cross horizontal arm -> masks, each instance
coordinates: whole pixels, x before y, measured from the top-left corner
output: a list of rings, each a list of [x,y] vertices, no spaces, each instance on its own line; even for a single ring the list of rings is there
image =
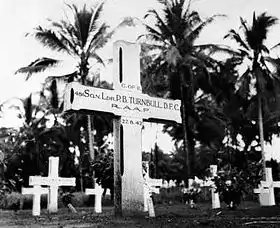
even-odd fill
[[[41,194],[48,194],[49,191],[48,188],[43,188],[39,187],[41,188],[22,188],[22,190],[21,194],[26,195]]]
[[[55,186],[75,186],[75,178],[64,178],[60,177],[56,178],[47,177],[35,176],[30,176],[29,179],[29,184],[32,185],[38,185]]]
[[[173,100],[160,98],[151,97],[147,95],[140,92],[119,91],[113,90],[102,89],[93,87],[84,86],[76,82],[68,84],[65,92],[64,107],[64,111],[76,110],[85,110],[105,112],[112,113],[117,116],[121,116],[132,117],[147,119],[156,119],[168,121],[174,121],[181,124],[181,117],[180,113],[181,101],[177,100]]]

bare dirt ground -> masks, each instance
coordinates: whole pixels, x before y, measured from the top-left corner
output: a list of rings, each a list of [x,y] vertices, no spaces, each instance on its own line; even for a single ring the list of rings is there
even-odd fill
[[[164,228],[170,227],[174,228],[195,227],[247,227],[251,228],[262,227],[280,227],[280,207],[277,206],[260,208],[257,203],[249,202],[245,202],[236,210],[232,211],[224,207],[219,210],[212,210],[210,204],[199,204],[196,209],[192,209],[187,205],[180,204],[174,205],[156,205],[155,209],[156,213],[156,218],[149,218],[147,213],[143,213],[135,215],[127,216],[120,218],[115,218],[113,214],[113,207],[103,207],[103,214],[95,214],[92,208],[77,208],[78,212],[77,214],[70,213],[66,208],[59,209],[58,214],[48,214],[44,209],[39,217],[33,217],[30,210],[16,211],[0,211],[0,227],[15,228],[28,227],[37,228],[41,227],[54,228],[104,228],[109,228],[113,227],[122,228],[149,227]]]

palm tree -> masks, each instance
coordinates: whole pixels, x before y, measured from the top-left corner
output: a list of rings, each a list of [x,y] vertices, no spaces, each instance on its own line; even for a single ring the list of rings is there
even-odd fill
[[[209,68],[215,69],[218,63],[210,55],[220,51],[230,52],[228,48],[211,44],[197,45],[195,42],[199,36],[204,27],[211,23],[218,15],[202,20],[197,12],[190,9],[191,1],[179,0],[165,0],[167,1],[158,0],[163,6],[163,17],[159,16],[162,14],[154,10],[149,10],[147,16],[152,16],[155,20],[155,26],[145,25],[148,32],[144,37],[149,41],[151,41],[154,48],[152,54],[154,55],[150,65],[150,69],[156,69],[157,72],[162,73],[168,76],[169,83],[170,87],[171,97],[182,100],[181,114],[182,118],[184,133],[184,138],[186,169],[186,180],[193,175],[195,164],[195,141],[194,137],[195,131],[194,123],[197,118],[194,103],[196,91],[198,91],[196,75],[203,75],[209,77]]]
[[[277,61],[269,56],[269,50],[265,45],[269,29],[277,23],[277,18],[263,13],[257,16],[256,16],[254,11],[252,24],[250,25],[242,18],[240,18],[242,30],[242,36],[233,29],[224,37],[233,39],[239,46],[238,50],[241,63],[249,65],[245,71],[239,78],[239,87],[238,91],[244,96],[254,99],[255,96],[257,100],[257,105],[259,136],[259,140],[261,148],[263,169],[263,176],[266,180],[265,171],[266,166],[265,161],[264,140],[263,117],[264,104],[266,99],[265,92],[269,90],[274,90],[279,78],[278,75],[273,72],[271,67],[275,66],[277,70]]]
[[[74,81],[78,81],[83,84],[87,84],[90,67],[90,60],[95,60],[96,63],[104,64],[103,60],[97,53],[107,42],[114,32],[108,32],[108,26],[104,23],[100,23],[100,19],[104,3],[101,3],[88,10],[85,4],[82,9],[78,9],[75,5],[67,5],[71,10],[75,19],[72,23],[68,18],[57,21],[51,21],[50,28],[44,28],[40,26],[35,28],[34,35],[39,42],[52,50],[59,52],[63,52],[77,60],[77,70],[74,72],[67,75],[59,76],[52,76],[52,78],[61,78],[65,79],[69,82]],[[46,57],[38,59],[26,67],[20,68],[16,73],[27,73],[27,80],[31,74],[46,70],[48,68],[58,63],[60,61],[50,58],[44,58]],[[88,142],[90,155],[92,162],[94,159],[94,154],[91,116],[87,114],[88,128]]]

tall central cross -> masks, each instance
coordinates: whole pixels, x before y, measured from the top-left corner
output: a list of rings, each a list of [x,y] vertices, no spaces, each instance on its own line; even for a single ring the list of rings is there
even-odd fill
[[[83,86],[78,83],[72,83],[68,84],[65,92],[64,105],[64,111],[68,111],[72,110],[77,111],[82,110],[104,112],[114,114],[114,138],[115,142],[114,159],[115,213],[123,212],[143,211],[144,207],[144,194],[143,190],[144,182],[142,168],[142,132],[143,120],[148,121],[156,121],[161,120],[181,123],[180,108],[182,103],[178,100],[173,100],[151,97],[142,93],[142,89],[140,79],[140,46],[136,44],[123,41],[118,41],[114,43],[113,56],[113,86],[114,90],[109,90],[92,87]]]

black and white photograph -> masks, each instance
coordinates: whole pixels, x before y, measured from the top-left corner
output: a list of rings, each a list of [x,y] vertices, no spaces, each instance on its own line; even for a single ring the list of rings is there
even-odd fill
[[[0,0],[0,205],[0,227],[6,228],[37,227],[56,228],[153,228],[198,227],[237,228],[280,227],[280,19],[280,0],[60,0]]]

